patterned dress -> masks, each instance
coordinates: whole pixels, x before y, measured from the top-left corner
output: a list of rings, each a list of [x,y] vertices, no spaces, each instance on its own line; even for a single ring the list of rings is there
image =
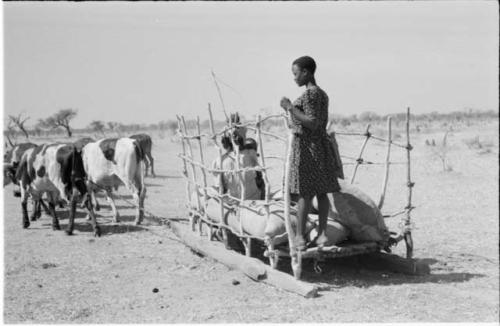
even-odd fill
[[[339,184],[337,180],[335,159],[334,152],[326,131],[326,127],[328,119],[328,95],[320,88],[315,86],[306,90],[293,104],[297,108],[307,116],[319,122],[319,127],[313,131],[303,126],[292,114],[292,128],[295,135],[292,145],[291,158],[290,193],[305,196],[314,196],[320,194],[335,192],[340,190]]]

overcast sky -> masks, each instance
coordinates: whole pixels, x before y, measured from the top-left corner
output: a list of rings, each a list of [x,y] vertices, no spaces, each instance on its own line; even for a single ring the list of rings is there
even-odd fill
[[[149,123],[175,118],[177,112],[190,118],[200,115],[202,120],[207,118],[206,107],[211,102],[219,120],[223,117],[220,101],[210,71],[214,70],[221,81],[220,87],[228,110],[238,109],[247,118],[265,109],[271,112],[279,112],[279,100],[283,95],[294,99],[303,91],[294,84],[291,72],[291,62],[297,57],[308,54],[315,58],[318,64],[317,83],[331,96],[330,113],[343,115],[372,110],[380,113],[403,112],[408,105],[417,113],[436,111],[444,112],[466,108],[498,109],[498,6],[496,1],[476,1],[418,2],[410,1],[364,2],[257,2],[233,3],[182,2],[178,3],[104,2],[4,3],[4,114],[26,113],[35,121],[62,108],[76,108],[80,113],[73,123],[77,127],[86,126],[91,120]]]

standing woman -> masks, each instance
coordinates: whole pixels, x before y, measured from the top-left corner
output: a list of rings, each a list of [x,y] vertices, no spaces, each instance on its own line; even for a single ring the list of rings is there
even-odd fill
[[[318,204],[319,226],[316,243],[321,249],[327,241],[326,233],[327,219],[329,211],[329,201],[326,193],[337,193],[340,189],[337,179],[335,156],[326,131],[328,119],[328,96],[316,83],[314,75],[317,66],[314,59],[308,56],[304,56],[295,60],[292,64],[292,71],[295,81],[299,87],[306,86],[306,91],[293,103],[286,97],[282,98],[280,104],[282,108],[290,113],[292,129],[295,135],[291,150],[290,192],[293,200],[298,202],[298,220],[296,245],[298,250],[306,250],[304,235],[307,217],[311,209],[313,196],[317,197]]]

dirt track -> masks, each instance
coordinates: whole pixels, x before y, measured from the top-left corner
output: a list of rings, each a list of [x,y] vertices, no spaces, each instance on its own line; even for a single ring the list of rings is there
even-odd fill
[[[484,136],[495,141],[492,153],[480,154],[463,146],[462,140],[483,131],[477,129],[455,134],[449,141],[454,145],[449,155],[454,171],[442,172],[439,164],[424,145],[424,140],[433,135],[421,135],[414,138],[414,159],[415,201],[417,208],[413,213],[416,228],[414,232],[415,257],[431,263],[431,276],[407,276],[374,269],[355,259],[344,259],[328,264],[323,275],[317,276],[310,267],[305,269],[305,280],[317,282],[322,288],[319,298],[307,299],[258,283],[207,258],[197,256],[177,240],[169,229],[148,219],[140,228],[133,226],[133,208],[127,203],[118,199],[117,204],[122,216],[122,222],[116,225],[111,221],[109,208],[101,197],[102,208],[99,213],[103,236],[94,239],[90,226],[85,223],[83,212],[76,218],[76,235],[69,237],[61,231],[51,231],[49,216],[44,215],[27,230],[22,230],[19,200],[13,197],[11,185],[4,190],[4,322],[69,323],[137,323],[160,322],[166,323],[257,322],[460,322],[464,321],[495,322],[499,321],[498,202],[498,132],[492,131]],[[174,154],[181,150],[179,145],[166,139],[154,139],[153,153],[157,163],[157,179],[147,178],[148,194],[145,207],[159,216],[184,217],[185,185],[180,176],[180,161]],[[372,189],[375,198],[381,183],[360,172],[361,189]],[[394,190],[386,207],[397,207],[398,196],[404,200],[404,190]],[[395,170],[391,185],[403,182],[404,171]],[[60,211],[62,228],[66,228],[67,220],[64,211]],[[403,254],[405,246],[401,243],[394,252]],[[398,224],[392,220],[387,223],[393,228]],[[490,130],[498,130],[498,121]],[[127,195],[122,188],[120,194]]]

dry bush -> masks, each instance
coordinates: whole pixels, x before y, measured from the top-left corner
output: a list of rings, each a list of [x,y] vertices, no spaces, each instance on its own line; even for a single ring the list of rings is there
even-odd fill
[[[494,143],[490,141],[481,140],[479,136],[477,134],[476,136],[471,138],[466,139],[462,140],[469,150],[474,150],[478,151],[478,154],[484,154],[491,153],[494,146]]]
[[[443,137],[442,142],[436,145],[437,146],[432,146],[431,149],[434,155],[438,158],[439,158],[442,164],[442,168],[444,172],[448,172],[453,171],[453,169],[448,159],[447,155],[450,150],[450,147],[448,143],[448,135],[450,134],[450,130],[446,131]]]

